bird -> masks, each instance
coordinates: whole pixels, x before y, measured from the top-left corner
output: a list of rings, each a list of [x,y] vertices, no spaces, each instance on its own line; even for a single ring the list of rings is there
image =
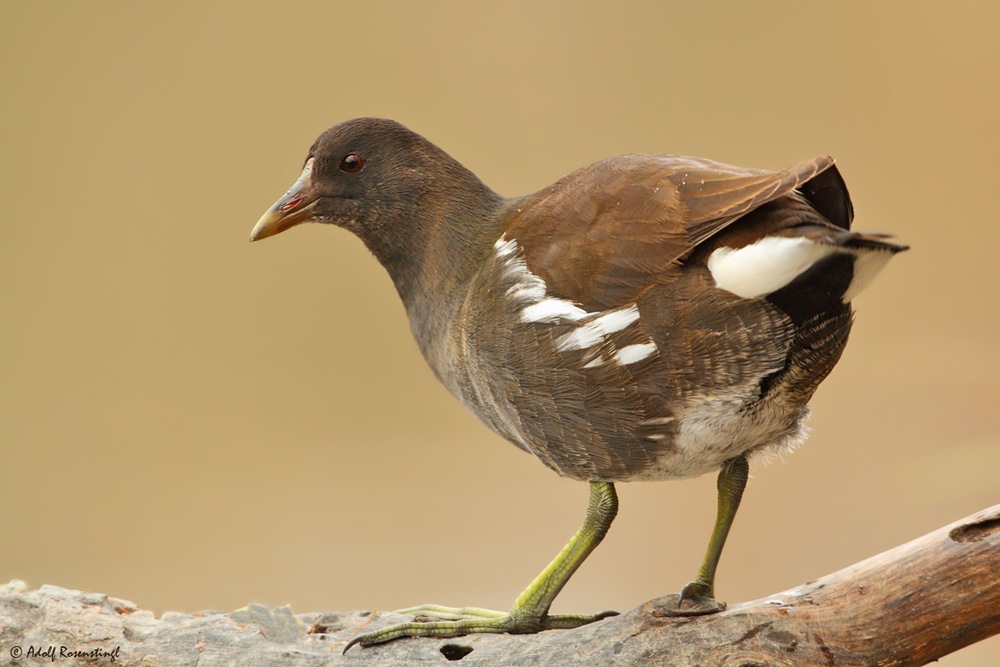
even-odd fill
[[[706,159],[665,154],[632,154],[603,160],[573,172],[531,195],[502,197],[442,149],[396,121],[358,117],[330,127],[311,145],[296,183],[255,223],[250,240],[258,241],[307,222],[330,224],[356,234],[387,271],[405,308],[415,343],[438,380],[489,428],[560,475],[590,484],[589,504],[582,527],[545,570],[517,598],[508,612],[427,605],[400,610],[416,619],[356,636],[347,646],[368,647],[402,637],[452,637],[475,633],[526,633],[578,627],[616,614],[549,615],[553,600],[607,532],[618,511],[615,483],[684,479],[718,471],[718,513],[704,561],[695,578],[671,598],[666,615],[691,616],[723,611],[714,589],[716,568],[746,485],[751,457],[792,449],[806,439],[810,397],[841,357],[853,323],[852,301],[904,247],[885,234],[852,232],[854,211],[846,185],[832,157],[820,156],[777,171],[737,167]]]

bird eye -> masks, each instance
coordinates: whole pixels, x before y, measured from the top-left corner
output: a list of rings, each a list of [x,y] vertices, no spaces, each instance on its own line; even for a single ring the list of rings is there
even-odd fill
[[[351,173],[359,171],[363,165],[361,158],[355,154],[350,154],[343,159],[339,168],[346,172]]]

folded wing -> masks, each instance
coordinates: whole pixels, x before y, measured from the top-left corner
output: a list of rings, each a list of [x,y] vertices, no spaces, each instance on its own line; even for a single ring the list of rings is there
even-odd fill
[[[834,224],[847,229],[852,215],[849,198],[830,157],[821,156],[777,172],[742,168],[702,159],[664,155],[629,155],[600,162],[572,173],[551,186],[520,201],[504,236],[517,239],[529,268],[543,279],[551,293],[581,304],[588,311],[604,310],[628,303],[654,285],[669,283],[677,277],[680,262],[702,243],[750,211],[801,188],[800,192]]]

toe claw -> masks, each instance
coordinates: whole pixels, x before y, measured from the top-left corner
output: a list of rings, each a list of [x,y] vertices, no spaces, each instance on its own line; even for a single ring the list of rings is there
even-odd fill
[[[701,600],[710,600],[714,599],[713,592],[710,587],[700,583],[693,581],[685,585],[680,592],[679,606],[687,602],[696,603]]]
[[[345,654],[354,645],[362,642],[365,636],[366,635],[359,635],[348,642],[343,650],[342,655]]]

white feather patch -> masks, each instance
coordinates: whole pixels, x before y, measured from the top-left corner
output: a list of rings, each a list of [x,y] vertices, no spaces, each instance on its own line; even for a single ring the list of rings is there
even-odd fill
[[[724,247],[716,249],[709,258],[707,265],[718,287],[745,298],[754,298],[769,294],[785,286],[821,259],[840,250],[834,246],[816,243],[806,238],[790,238],[769,236],[742,248],[736,249]]]
[[[524,308],[521,312],[521,322],[550,323],[560,319],[567,319],[573,321],[580,320],[588,314],[585,310],[568,301],[556,298],[549,297]]]
[[[639,362],[655,354],[658,350],[654,342],[629,345],[621,348],[616,355],[616,360],[619,365],[627,365]]]
[[[558,351],[583,350],[599,347],[613,334],[621,331],[640,320],[638,306],[634,304],[600,313],[590,313],[574,302],[547,295],[547,285],[543,279],[531,272],[519,251],[516,240],[507,240],[503,236],[493,244],[496,256],[502,263],[502,278],[510,283],[504,295],[525,305],[520,312],[521,322],[547,324],[561,322],[581,322],[577,327],[553,341]],[[612,355],[606,351],[604,356],[595,357],[593,351],[584,368],[592,368],[607,363],[613,359],[620,365],[634,364],[658,352],[653,342],[625,346]]]
[[[852,251],[855,257],[853,276],[851,283],[842,298],[843,303],[848,303],[864,290],[884,268],[893,255],[892,250],[878,250],[861,249]]]
[[[603,341],[604,335],[600,328],[591,323],[581,325],[572,331],[557,338],[555,342],[557,350],[562,351],[566,351],[576,349],[584,349],[597,346]]]
[[[590,314],[586,311],[570,301],[553,297],[547,297],[547,287],[544,280],[530,271],[524,259],[517,255],[518,246],[515,240],[508,241],[502,236],[494,245],[495,252],[498,259],[503,261],[503,278],[514,282],[507,290],[506,295],[527,305],[521,311],[520,318],[522,322],[551,323],[562,319],[576,322]]]
[[[640,317],[638,307],[634,304],[625,308],[611,311],[594,320],[591,324],[598,325],[605,335],[617,332],[638,321]]]
[[[517,245],[515,241],[508,241],[502,236],[495,244],[494,247],[498,258],[503,259],[515,252]]]
[[[639,313],[637,305],[633,304],[626,308],[614,310],[581,325],[572,331],[558,338],[555,342],[557,349],[561,351],[576,349],[585,349],[599,345],[608,335],[620,331],[639,320]]]

